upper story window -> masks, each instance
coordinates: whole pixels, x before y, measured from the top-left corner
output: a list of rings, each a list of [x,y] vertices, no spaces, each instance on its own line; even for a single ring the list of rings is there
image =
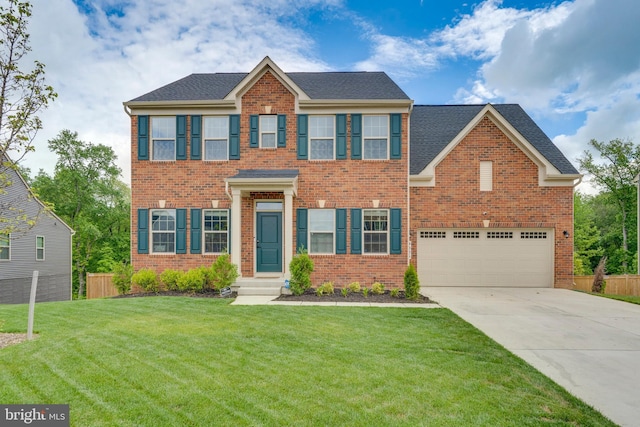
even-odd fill
[[[261,115],[259,127],[260,131],[260,148],[276,148],[277,141],[276,137],[277,129],[277,115]]]
[[[229,117],[225,116],[218,117],[204,117],[204,160],[228,160],[228,149],[229,145],[228,141],[229,133]]]
[[[203,212],[204,224],[204,253],[221,253],[227,251],[228,253],[228,245],[229,217],[228,210],[206,210]]]
[[[151,229],[152,237],[152,253],[175,253],[176,221],[176,211],[173,209],[157,209],[151,211],[151,221],[152,225]]]
[[[43,236],[36,236],[36,260],[39,261],[44,261],[45,257],[45,237]]]
[[[0,261],[6,261],[10,260],[10,234],[0,234]]]
[[[309,116],[309,126],[310,160],[334,160],[335,116]]]
[[[176,160],[176,120],[175,116],[167,117],[157,117],[155,116],[151,118],[152,155],[152,160]]]
[[[334,254],[334,244],[335,222],[336,212],[332,209],[311,209],[308,211],[309,249],[309,254]]]
[[[377,254],[388,254],[389,229],[389,214],[388,210],[380,209],[365,209],[363,212],[363,227],[364,253]]]
[[[384,160],[388,159],[389,124],[389,116],[381,115],[383,116],[363,116],[363,131],[364,159]]]

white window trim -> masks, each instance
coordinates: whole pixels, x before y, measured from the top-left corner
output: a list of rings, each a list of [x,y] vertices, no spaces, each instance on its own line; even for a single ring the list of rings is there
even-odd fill
[[[210,162],[221,162],[229,160],[229,116],[204,116],[203,119],[202,128],[203,132],[202,139],[202,157],[203,161]],[[214,137],[208,138],[206,134],[206,128],[205,123],[206,119],[213,117],[218,118],[222,117],[226,118],[227,126],[227,134],[225,140],[225,159],[206,159],[206,140],[222,140],[222,138]]]
[[[259,147],[262,149],[277,149],[278,143],[277,139],[278,129],[278,122],[277,115],[273,114],[266,115],[259,115],[259,123],[258,127],[259,131]],[[262,122],[263,118],[273,118],[275,122],[275,129],[272,131],[263,131],[264,127]],[[274,147],[267,147],[263,146],[263,136],[264,134],[274,135]]]
[[[43,236],[37,235],[35,240],[36,254],[36,261],[45,261],[45,249],[46,245],[45,236]],[[42,258],[38,258],[38,250],[40,249],[38,246],[38,239],[42,237]]]
[[[493,191],[493,161],[480,161],[479,168],[479,190],[483,192]]]
[[[390,254],[390,211],[389,209],[372,208],[368,209],[362,209],[362,254],[369,256],[382,256]],[[365,231],[365,217],[367,211],[385,211],[387,216],[386,244],[386,252],[366,252],[365,238],[365,234],[382,233],[379,231]]]
[[[176,255],[177,223],[177,213],[176,209],[151,209],[149,213],[150,216],[149,221],[150,226],[149,229],[150,233],[149,234],[150,241],[149,245],[151,250],[150,251],[151,254],[162,255]],[[153,240],[154,234],[164,234],[172,232],[167,230],[163,230],[153,231],[153,214],[157,211],[164,211],[173,212],[174,222],[174,227],[173,231],[174,236],[173,245],[173,252],[162,252],[154,250],[154,242]]]
[[[230,219],[229,209],[203,209],[202,214],[202,226],[201,224],[202,232],[202,253],[206,255],[219,255],[226,252],[209,252],[206,249],[206,234],[227,234],[227,242],[226,253],[228,253],[228,250],[230,242],[230,229],[229,225]],[[205,231],[205,220],[206,212],[213,212],[211,211],[226,212],[227,218],[227,231]]]
[[[8,258],[4,259],[0,259],[0,262],[6,262],[11,261],[11,234],[9,233],[10,234],[6,234],[8,240],[8,244],[7,246],[3,246],[4,249],[4,247],[8,248]]]
[[[391,137],[390,133],[391,131],[390,116],[382,114],[371,114],[367,115],[362,115],[362,159],[370,161],[385,161],[390,159],[390,143]],[[386,118],[387,124],[387,132],[386,136],[382,136],[382,135],[374,137],[368,136],[370,137],[365,136],[365,117],[382,117]],[[386,138],[386,158],[366,158],[366,141],[370,139],[381,139]]]
[[[335,255],[336,239],[336,216],[335,209],[309,209],[308,212],[307,238],[309,248],[308,249],[308,253],[311,255]],[[331,211],[332,213],[333,225],[331,230],[332,238],[332,252],[312,252],[312,241],[311,237],[312,233],[311,228],[311,211]],[[321,233],[329,233],[328,231],[324,231]]]
[[[153,138],[153,125],[154,119],[161,118],[169,118],[173,117],[175,120],[175,116],[151,116],[151,121],[149,129],[150,130],[151,148],[151,161],[163,162],[176,161],[177,153],[177,128],[175,131],[173,139],[169,138]],[[173,141],[174,145],[173,146],[173,159],[155,159],[154,153],[154,149],[155,141]]]
[[[309,118],[308,142],[309,140],[308,154],[309,160],[316,161],[332,161],[336,159],[336,115],[319,115],[310,115]],[[330,139],[327,137],[318,137],[314,138],[311,134],[311,127],[310,122],[313,117],[328,117],[332,118],[333,124],[333,130],[331,138],[332,142],[332,154],[330,158],[316,159],[312,158],[312,143],[314,139]]]

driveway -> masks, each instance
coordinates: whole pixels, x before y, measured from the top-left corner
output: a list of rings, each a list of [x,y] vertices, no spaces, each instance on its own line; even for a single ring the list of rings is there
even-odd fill
[[[640,426],[640,306],[563,289],[519,288],[422,288],[421,292],[452,311],[565,388],[570,392],[595,408],[616,423],[625,426]]]

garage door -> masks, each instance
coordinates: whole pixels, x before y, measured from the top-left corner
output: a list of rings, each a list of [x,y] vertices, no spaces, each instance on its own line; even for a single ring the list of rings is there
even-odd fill
[[[553,287],[553,280],[554,238],[552,229],[427,229],[418,231],[417,266],[421,286],[475,286],[498,287]]]

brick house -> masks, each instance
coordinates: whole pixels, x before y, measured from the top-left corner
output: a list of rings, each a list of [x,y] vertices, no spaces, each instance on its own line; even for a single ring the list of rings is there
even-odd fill
[[[134,268],[185,269],[210,264],[225,250],[242,273],[237,285],[242,289],[269,280],[280,285],[288,275],[288,264],[300,246],[308,250],[315,264],[314,284],[332,279],[339,287],[355,280],[367,285],[379,280],[389,287],[401,286],[407,263],[415,263],[423,286],[570,286],[572,282],[572,241],[562,235],[573,231],[573,186],[580,175],[522,109],[515,105],[451,106],[414,106],[412,100],[383,72],[284,73],[268,56],[249,73],[193,74],[123,104],[131,118],[132,182],[132,261]]]

